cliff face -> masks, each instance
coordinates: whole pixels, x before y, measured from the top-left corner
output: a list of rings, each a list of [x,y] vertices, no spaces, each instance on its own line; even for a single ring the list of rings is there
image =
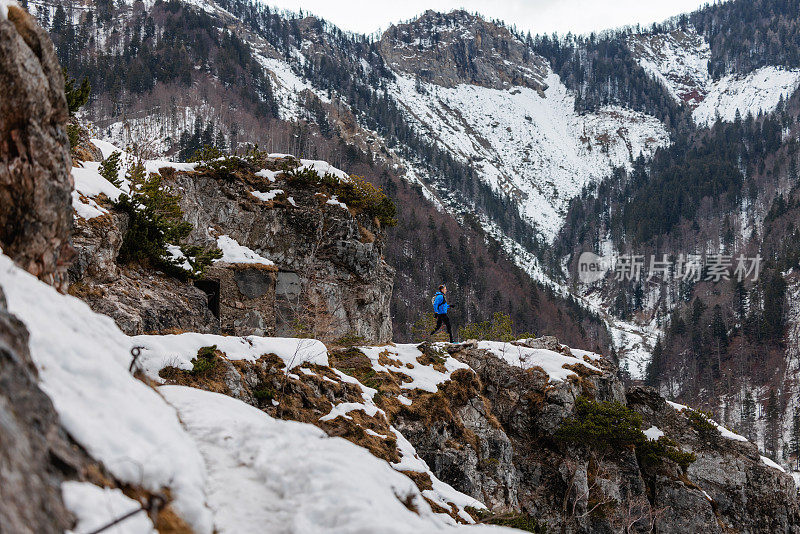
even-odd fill
[[[295,167],[301,163],[291,158],[273,158],[265,163],[268,178],[253,175],[230,179],[220,179],[205,173],[175,173],[173,183],[181,193],[181,207],[194,228],[188,239],[193,244],[214,246],[221,234],[269,259],[276,267],[274,328],[256,327],[255,332],[247,332],[245,326],[234,333],[240,335],[254,333],[280,335],[296,334],[299,325],[318,337],[334,339],[350,333],[377,342],[391,342],[392,332],[389,309],[395,271],[383,260],[384,232],[376,221],[337,200],[335,195],[318,187],[301,185],[279,170],[284,166]],[[241,294],[246,282],[242,279],[238,284]],[[304,166],[315,164],[304,160]]]
[[[46,32],[24,11],[16,5],[9,5],[6,16],[0,16],[0,86],[5,96],[0,101],[0,231],[0,243],[4,252],[23,268],[47,282],[65,286],[65,272],[73,254],[68,241],[72,220],[69,199],[72,183],[69,173],[69,152],[65,128],[68,115],[62,74],[53,45]]]
[[[67,117],[61,72],[50,40],[24,11],[11,4],[7,20],[0,11],[0,89],[4,95],[0,102],[0,242],[3,252],[40,279],[59,285],[64,281],[65,261],[70,258],[69,235],[72,217],[69,199],[71,180],[67,172],[68,152],[64,124]],[[28,349],[28,332],[24,324],[8,311],[5,295],[0,288],[0,466],[0,529],[19,533],[60,533],[71,527],[72,518],[62,502],[60,485],[68,475],[74,475],[81,463],[81,458],[61,429],[52,402],[39,387],[37,374]]]
[[[96,172],[98,162],[88,162],[74,171],[82,177],[77,186],[84,201],[99,208],[77,217],[74,241],[78,254],[71,268],[71,293],[89,303],[94,310],[111,316],[129,335],[189,331],[235,335],[308,335],[331,340],[350,334],[378,343],[392,340],[390,308],[394,271],[383,259],[385,236],[379,220],[362,209],[338,201],[335,191],[350,177],[323,162],[275,156],[251,165],[233,158],[242,167],[234,172],[215,170],[212,164],[175,164],[152,161],[146,163],[147,172],[159,174],[164,187],[177,194],[184,219],[193,227],[184,244],[209,248],[219,247],[226,253],[193,284],[173,279],[154,269],[119,264],[118,258],[129,223],[129,216],[114,207],[106,195],[85,185],[85,174],[109,194],[122,194]],[[329,185],[305,183],[307,171],[319,177],[332,172]]]
[[[446,15],[429,10],[413,22],[391,26],[383,35],[380,42],[380,51],[389,66],[396,71],[413,74],[426,81],[452,88],[460,83],[467,83],[500,89],[516,86],[523,86],[542,91],[547,88],[548,65],[544,59],[531,53],[521,41],[512,35],[508,29],[463,11],[455,11]]]

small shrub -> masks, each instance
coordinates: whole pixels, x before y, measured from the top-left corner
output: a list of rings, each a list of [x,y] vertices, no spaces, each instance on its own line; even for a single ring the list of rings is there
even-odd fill
[[[534,337],[533,335],[526,333],[516,334],[512,319],[510,315],[499,312],[495,312],[491,320],[478,323],[470,323],[459,328],[459,339],[491,340],[495,341],[510,342],[518,339]]]
[[[234,155],[227,155],[217,147],[207,145],[197,151],[188,161],[192,163],[199,163],[196,169],[206,173],[216,179],[231,180],[238,172],[248,171],[252,170],[251,165],[244,159]]]
[[[335,191],[339,199],[350,207],[360,209],[372,217],[377,218],[382,225],[389,226],[396,226],[397,207],[382,190],[366,180],[362,177],[353,175],[349,181],[340,181]]]
[[[597,402],[582,396],[576,399],[575,412],[571,417],[565,420],[554,436],[563,441],[578,444],[585,444],[598,449],[616,449],[623,447],[641,444],[647,439],[641,429],[642,419],[641,415],[621,403],[610,401]]]
[[[191,360],[193,367],[190,373],[196,376],[207,374],[215,368],[217,363],[216,358],[217,345],[212,346],[203,347],[198,350],[197,357]]]
[[[311,188],[325,187],[341,201],[349,207],[360,211],[378,220],[382,225],[394,227],[397,223],[397,207],[382,190],[360,176],[352,176],[347,180],[341,180],[337,176],[328,173],[321,175],[314,169],[297,167],[283,171],[287,181],[298,187]]]
[[[661,436],[658,440],[646,440],[638,446],[636,450],[639,463],[645,468],[659,465],[664,459],[668,459],[678,464],[685,473],[691,463],[697,460],[695,454],[681,450],[677,443],[671,439],[665,436]]]
[[[248,144],[245,149],[242,158],[255,168],[261,169],[266,167],[269,153],[266,151],[259,150],[258,145],[250,145]]]
[[[80,138],[81,129],[79,125],[69,123],[66,128],[71,151],[74,151],[78,145]]]
[[[64,88],[70,116],[72,116],[82,107],[88,102],[89,96],[91,91],[91,87],[87,76],[85,77],[79,86],[76,86],[76,80],[67,75],[66,69],[63,70],[64,76],[65,86]]]
[[[157,173],[146,174],[143,163],[137,162],[127,171],[127,177],[131,184],[131,195],[122,194],[114,206],[129,215],[130,220],[117,260],[123,264],[132,262],[147,263],[177,278],[184,280],[201,276],[204,269],[215,259],[221,257],[222,253],[217,248],[206,249],[201,247],[184,245],[180,248],[192,269],[188,272],[173,259],[167,248],[168,243],[178,245],[192,230],[192,225],[183,219],[183,213],[178,203],[179,195],[172,194],[164,184],[162,175]]]
[[[118,175],[120,167],[120,158],[121,154],[119,151],[115,151],[102,161],[99,167],[99,174],[108,181],[117,187],[119,187],[123,184]]]
[[[256,400],[261,403],[266,403],[272,401],[276,396],[276,391],[272,388],[264,384],[260,384],[253,391],[253,395]]]
[[[708,414],[694,410],[687,410],[686,415],[690,426],[697,431],[701,438],[705,440],[711,440],[721,436],[719,429],[712,423],[710,414]]]
[[[224,152],[215,146],[206,145],[196,151],[188,160],[189,163],[198,163],[205,164],[216,159],[221,158],[225,156]]]
[[[366,340],[364,337],[354,333],[355,332],[349,332],[333,342],[337,345],[344,347],[350,347],[362,345],[366,344]]]

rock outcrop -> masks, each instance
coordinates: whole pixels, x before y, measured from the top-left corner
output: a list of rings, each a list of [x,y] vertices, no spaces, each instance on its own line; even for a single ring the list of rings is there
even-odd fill
[[[129,219],[100,194],[90,199],[107,212],[89,219],[77,218],[74,240],[78,255],[70,270],[70,293],[85,300],[96,311],[113,317],[122,330],[130,335],[187,331],[236,335],[309,335],[330,341],[350,335],[378,343],[392,340],[390,309],[394,270],[383,259],[385,234],[377,218],[338,201],[334,192],[319,184],[312,186],[285,172],[305,166],[293,158],[263,156],[257,168],[234,158],[240,168],[235,172],[219,171],[207,166],[177,169],[167,166],[159,169],[165,187],[177,193],[185,219],[193,228],[185,244],[211,249],[220,246],[220,238],[229,246],[263,258],[262,262],[223,257],[206,270],[201,280],[185,283],[152,269],[133,265],[121,266],[117,262]],[[306,162],[312,167],[323,162]],[[335,170],[339,180],[345,174]]]
[[[72,219],[70,200],[71,183],[67,139],[64,129],[67,113],[62,76],[51,41],[27,13],[15,5],[9,5],[7,19],[0,9],[0,104],[0,246],[16,263],[43,280],[60,287],[65,286],[67,262],[73,255],[69,242]],[[5,297],[0,289],[0,531],[19,534],[60,533],[72,527],[73,519],[62,502],[61,482],[82,470],[85,457],[75,448],[61,428],[52,402],[39,387],[37,373],[28,350],[29,334],[24,324],[8,311]]]
[[[74,449],[58,423],[58,417],[50,400],[38,386],[37,373],[28,351],[28,332],[24,325],[7,311],[5,298],[0,289],[0,466],[0,524],[3,532],[23,534],[60,534],[72,526],[72,518],[61,500],[61,484],[68,475],[74,476],[82,466],[83,456]]]
[[[515,86],[525,86],[541,91],[546,90],[547,62],[533,53],[505,27],[463,11],[454,11],[446,15],[429,10],[412,22],[392,26],[383,34],[379,44],[381,54],[392,68],[398,71],[418,75],[421,80],[453,88],[460,83],[469,83],[499,89]]]
[[[69,240],[72,225],[70,160],[68,140],[65,129],[68,113],[62,73],[51,41],[44,30],[23,10],[15,5],[9,5],[7,18],[0,17],[0,91],[3,95],[0,103],[0,247],[19,265],[41,279],[62,288],[66,287],[66,269],[73,255]]]
[[[490,512],[471,511],[485,522],[510,520],[548,532],[719,532],[800,532],[800,511],[793,479],[761,457],[756,446],[716,424],[701,413],[666,401],[652,388],[635,387],[626,391],[611,361],[594,354],[571,350],[551,338],[505,343],[423,344],[333,349],[329,366],[305,365],[294,373],[287,373],[278,359],[267,355],[256,362],[229,361],[219,352],[214,372],[204,377],[169,367],[161,375],[169,381],[225,393],[265,410],[272,416],[316,424],[329,433],[358,443],[407,474],[425,491],[439,480],[487,505]],[[576,420],[586,424],[578,435],[570,436],[563,431]],[[599,410],[582,419],[587,404]],[[426,461],[424,469],[411,455]]]
[[[274,288],[275,308],[274,329],[237,329],[226,333],[241,335],[252,334],[298,335],[298,326],[315,337],[335,339],[345,335],[356,335],[372,342],[388,342],[393,338],[389,311],[394,271],[383,259],[384,233],[371,217],[353,212],[317,187],[299,186],[283,174],[277,174],[272,181],[252,175],[239,178],[222,179],[203,172],[176,172],[170,181],[181,193],[181,207],[194,228],[188,240],[197,245],[216,246],[216,235],[224,234],[275,263],[277,269]],[[274,159],[265,164],[276,169],[300,163],[290,158],[285,161]],[[247,325],[246,312],[251,310],[237,297],[243,312],[241,321]],[[243,278],[237,283],[241,293],[246,284]],[[263,201],[268,190],[273,198]],[[258,273],[251,273],[255,283]]]

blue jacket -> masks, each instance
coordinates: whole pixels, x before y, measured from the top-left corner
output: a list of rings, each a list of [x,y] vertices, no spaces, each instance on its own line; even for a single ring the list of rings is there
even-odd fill
[[[439,314],[447,314],[449,306],[444,295],[440,292],[436,292],[433,303],[434,313]]]

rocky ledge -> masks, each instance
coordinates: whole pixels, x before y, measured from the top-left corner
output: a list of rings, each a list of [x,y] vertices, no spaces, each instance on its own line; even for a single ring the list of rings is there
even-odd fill
[[[569,349],[551,337],[507,343],[482,341],[457,344],[388,345],[329,349],[329,367],[307,362],[290,372],[278,357],[266,356],[250,361],[218,351],[208,355],[211,369],[200,373],[172,366],[156,365],[160,380],[229,394],[277,417],[315,424],[333,436],[341,436],[363,446],[412,478],[436,509],[462,521],[467,513],[473,520],[537,528],[549,532],[800,532],[800,511],[793,479],[759,453],[756,446],[717,424],[703,413],[666,401],[651,388],[637,387],[625,390],[611,361],[597,354]],[[436,489],[443,483],[487,506],[482,510]],[[200,356],[189,354],[182,368],[195,370]],[[166,362],[166,356],[153,349],[146,358]]]
[[[218,157],[191,164],[138,160],[125,153],[114,185],[101,175],[100,162],[85,161],[72,170],[76,180],[74,245],[78,255],[70,269],[70,293],[86,301],[94,310],[113,317],[122,330],[131,335],[188,331],[237,335],[306,335],[331,340],[350,335],[374,342],[390,341],[392,334],[389,310],[394,271],[383,259],[385,217],[375,215],[374,205],[382,195],[359,177],[351,177],[322,161],[300,160],[288,156],[260,154],[250,158]],[[147,263],[120,261],[132,214],[118,208],[120,197],[131,194],[131,169],[139,163],[145,171],[142,180],[155,177],[163,189],[175,195],[181,215],[191,230],[180,245],[220,251],[220,256],[195,281],[182,281]],[[105,157],[109,158],[116,148],[98,141]],[[336,195],[345,192],[355,199],[350,205]]]

